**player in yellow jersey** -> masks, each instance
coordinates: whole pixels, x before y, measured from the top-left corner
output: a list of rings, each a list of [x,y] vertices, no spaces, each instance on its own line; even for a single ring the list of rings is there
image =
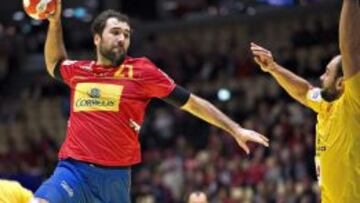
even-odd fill
[[[316,161],[320,168],[320,173],[319,182],[321,190],[322,203],[360,203],[360,70],[360,0],[343,0],[340,23],[340,47],[341,55],[334,57],[327,66],[325,72],[320,78],[322,82],[322,87],[318,88],[314,87],[307,81],[282,67],[274,61],[270,51],[253,43],[251,45],[251,49],[257,62],[263,71],[270,73],[285,90],[295,99],[314,110],[317,114],[316,137]]]
[[[33,195],[31,191],[28,190],[21,186],[18,182],[14,181],[6,180],[0,180],[0,203],[29,203]]]

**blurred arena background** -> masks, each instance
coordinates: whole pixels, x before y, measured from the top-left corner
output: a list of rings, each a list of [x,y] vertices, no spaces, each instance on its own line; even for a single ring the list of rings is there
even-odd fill
[[[146,124],[142,128],[140,139],[143,147],[143,163],[133,168],[132,187],[133,202],[182,203],[189,191],[202,190],[208,194],[210,202],[229,203],[314,203],[319,201],[314,162],[314,136],[315,114],[292,100],[275,82],[271,77],[261,72],[252,60],[249,50],[250,41],[257,42],[273,50],[276,61],[317,84],[318,78],[332,56],[338,53],[338,37],[339,1],[325,0],[126,0],[63,0],[63,20],[65,43],[71,58],[89,58],[93,48],[89,25],[91,20],[98,12],[108,8],[119,9],[131,17],[135,28],[130,53],[135,56],[146,55],[180,84],[195,93],[211,101],[242,125],[263,133],[271,139],[271,145],[268,149],[253,146],[251,155],[246,156],[229,136],[222,136],[222,132],[202,122],[159,101],[154,101],[149,108]],[[45,70],[43,51],[47,21],[33,21],[22,12],[21,1],[8,1],[0,10],[0,177],[18,180],[26,187],[34,191],[53,169],[57,161],[57,151],[64,138],[69,106],[67,88],[49,77]]]

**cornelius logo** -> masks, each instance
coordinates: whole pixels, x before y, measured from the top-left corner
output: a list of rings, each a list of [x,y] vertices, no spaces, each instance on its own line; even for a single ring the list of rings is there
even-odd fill
[[[91,99],[80,99],[76,101],[76,106],[79,107],[97,107],[95,106],[109,107],[114,106],[115,102],[116,101],[107,100]]]
[[[87,111],[118,111],[119,109],[120,98],[122,93],[123,86],[106,84],[86,83],[81,83],[76,86],[74,101],[74,112]]]

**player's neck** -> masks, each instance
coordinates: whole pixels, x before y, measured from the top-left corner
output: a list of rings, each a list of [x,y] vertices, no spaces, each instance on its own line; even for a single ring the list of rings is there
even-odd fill
[[[125,60],[127,56],[125,55],[121,56],[117,61],[112,61],[105,57],[101,55],[98,55],[96,63],[98,65],[100,65],[106,68],[118,67],[123,63],[124,63]]]
[[[98,56],[97,59],[96,64],[99,65],[103,66],[107,68],[113,67],[112,66],[112,62],[104,57],[100,56]]]

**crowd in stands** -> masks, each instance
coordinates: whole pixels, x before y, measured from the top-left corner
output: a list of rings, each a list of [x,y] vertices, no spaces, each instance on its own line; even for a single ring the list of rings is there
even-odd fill
[[[233,15],[241,13],[249,14],[253,14],[258,11],[261,11],[262,8],[268,8],[269,5],[274,6],[292,6],[297,5],[306,6],[310,4],[319,3],[325,0],[171,0],[169,1],[159,1],[160,7],[163,11],[163,15],[158,16],[161,18],[174,18],[183,17],[189,19],[199,18],[209,16],[222,16]]]
[[[314,161],[315,139],[314,134],[315,114],[294,101],[281,89],[271,77],[261,72],[253,62],[249,52],[249,43],[253,40],[273,50],[275,58],[282,65],[313,81],[317,80],[330,58],[338,52],[337,43],[337,18],[329,15],[320,18],[298,19],[283,23],[290,24],[290,28],[282,23],[270,23],[264,26],[264,31],[256,33],[249,27],[245,28],[235,25],[220,29],[193,29],[186,33],[155,33],[132,52],[136,55],[146,55],[180,84],[196,94],[209,100],[244,127],[256,130],[270,138],[270,148],[252,146],[250,155],[246,156],[233,139],[225,133],[159,100],[152,102],[140,136],[143,149],[143,162],[133,168],[132,185],[132,197],[135,202],[182,203],[190,192],[199,190],[207,193],[210,203],[308,203],[319,202],[319,190],[316,179]],[[46,178],[53,169],[57,161],[57,152],[65,134],[69,106],[66,87],[50,78],[44,71],[40,74],[19,74],[21,59],[32,51],[41,51],[44,36],[41,32],[31,37],[37,41],[27,40],[12,26],[6,27],[0,26],[0,81],[1,85],[0,104],[0,177],[17,179],[33,190]],[[225,101],[219,100],[217,93],[221,89],[227,89],[230,93],[231,98]],[[16,85],[18,74],[26,82],[24,86]]]

